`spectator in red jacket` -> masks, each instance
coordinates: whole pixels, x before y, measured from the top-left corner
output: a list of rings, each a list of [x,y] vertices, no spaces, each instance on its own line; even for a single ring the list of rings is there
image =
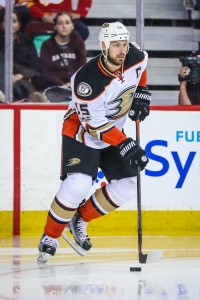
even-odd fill
[[[55,19],[55,14],[61,11],[65,11],[69,12],[73,20],[75,28],[79,33],[83,40],[86,40],[89,35],[89,31],[84,21],[92,4],[92,0],[79,0],[77,6],[78,7],[74,10],[72,6],[72,1],[70,0],[25,0],[27,1],[22,0],[18,0],[18,3],[26,3],[26,5],[29,9],[30,13],[30,17],[37,21],[39,20],[45,23],[53,23],[54,17]]]

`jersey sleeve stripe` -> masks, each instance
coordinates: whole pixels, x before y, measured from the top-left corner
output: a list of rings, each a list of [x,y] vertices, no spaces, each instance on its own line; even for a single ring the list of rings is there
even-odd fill
[[[138,85],[139,86],[145,87],[147,83],[147,71],[145,68],[144,72],[143,72]]]
[[[111,145],[116,146],[120,143],[126,139],[126,136],[117,128],[110,123],[107,123],[103,125],[98,127],[92,127],[91,125],[87,124],[86,127],[87,132],[97,139],[99,139]]]
[[[126,139],[126,137],[119,129],[114,126],[110,130],[103,132],[100,133],[100,138],[102,141],[114,146],[116,146],[118,145]]]
[[[100,134],[103,131],[104,132],[108,130],[111,130],[109,129],[113,127],[114,126],[110,123],[107,123],[97,127],[94,127],[87,123],[86,126],[86,131],[94,137],[98,139]]]
[[[81,124],[79,119],[77,115],[78,114],[72,114],[71,116],[64,121],[62,130],[62,134],[74,138],[75,135],[78,134]]]

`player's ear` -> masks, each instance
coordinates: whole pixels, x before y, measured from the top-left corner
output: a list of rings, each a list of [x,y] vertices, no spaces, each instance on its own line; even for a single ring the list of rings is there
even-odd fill
[[[106,46],[104,42],[102,42],[102,50],[106,50]]]

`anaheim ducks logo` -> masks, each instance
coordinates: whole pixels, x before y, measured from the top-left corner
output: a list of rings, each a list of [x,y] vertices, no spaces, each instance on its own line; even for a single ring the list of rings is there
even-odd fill
[[[102,26],[102,28],[106,28],[109,27],[109,23],[104,23]]]
[[[83,82],[82,82],[78,85],[77,89],[77,93],[81,96],[85,97],[91,95],[92,91],[92,89],[87,83]]]
[[[68,164],[65,165],[67,166],[73,166],[78,164],[82,161],[78,158],[72,158],[68,160]]]
[[[133,96],[137,86],[133,85],[122,91],[116,98],[109,101],[108,105],[108,109],[109,109],[107,114],[106,117],[110,119],[117,119],[122,117],[126,114],[127,114],[131,106],[133,100]]]

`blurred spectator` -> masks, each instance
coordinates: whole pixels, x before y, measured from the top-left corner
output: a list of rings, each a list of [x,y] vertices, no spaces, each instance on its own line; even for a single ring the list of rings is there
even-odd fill
[[[4,91],[4,56],[2,52],[0,50],[0,102],[3,102],[5,99],[3,91]]]
[[[5,3],[6,0],[0,0],[0,10],[2,10],[5,6],[6,1]]]
[[[56,15],[54,20],[55,24],[55,29],[54,33],[51,38],[47,39],[42,45],[40,55],[41,63],[43,67],[43,70],[47,79],[47,83],[48,87],[54,87],[61,86],[63,87],[60,91],[60,93],[64,93],[63,88],[70,88],[70,81],[71,77],[82,65],[86,63],[86,52],[85,45],[83,41],[78,34],[74,30],[74,26],[70,14],[66,12],[61,12]],[[58,89],[56,89],[56,93],[58,93]]]
[[[20,19],[21,25],[21,29],[25,29],[24,28],[27,23],[29,19],[29,10],[27,6],[26,5],[26,1],[18,0],[20,1],[16,0],[14,2],[14,8],[18,15]],[[6,4],[5,0],[0,0],[0,16],[6,12],[4,12],[5,8],[5,4]]]
[[[39,92],[35,92],[31,94],[30,94],[28,98],[27,97],[27,102],[39,102],[43,103],[48,102],[48,100],[44,94]]]
[[[75,30],[79,32],[80,35],[83,40],[86,40],[89,35],[89,30],[87,26],[84,21],[85,18],[92,4],[92,0],[79,0],[77,5],[77,9],[73,11],[72,5],[72,1],[70,0],[50,0],[52,1],[46,0],[26,0],[26,4],[29,9],[31,18],[36,21],[41,21],[45,23],[53,23],[54,18],[57,13],[62,11],[66,11],[69,12],[74,22],[75,28]],[[25,2],[22,0],[18,0],[18,2]]]
[[[196,0],[196,6],[198,10],[199,12],[200,10],[200,0]]]
[[[18,14],[14,10],[13,17],[13,40],[14,42],[13,49],[13,97],[14,101],[22,99],[28,97],[30,93],[35,92],[33,91],[43,90],[44,86],[41,78],[41,72],[42,68],[34,45],[31,39],[24,36],[20,30],[21,25]],[[4,13],[0,22],[0,30],[1,28],[0,37],[0,48],[1,56],[3,56],[3,63],[4,65],[4,60],[5,26],[5,15]],[[1,69],[4,70],[4,66],[1,65]]]
[[[0,103],[4,103],[5,101],[5,97],[2,91],[0,89]]]
[[[14,8],[18,15],[19,16],[22,27],[23,30],[24,28],[28,22],[30,18],[30,13],[28,7],[26,5],[26,1],[19,0],[15,0],[14,7]]]
[[[183,5],[187,11],[193,11],[195,7],[196,3],[196,0],[183,0]]]
[[[42,93],[40,92],[34,92],[30,94],[28,98],[24,99],[23,99],[17,102],[23,103],[27,102],[32,103],[47,103],[48,101],[47,97]]]
[[[195,83],[188,81],[188,77],[190,73],[190,69],[186,66],[183,66],[180,70],[178,78],[179,78],[180,84],[179,105],[200,105],[200,83]]]

